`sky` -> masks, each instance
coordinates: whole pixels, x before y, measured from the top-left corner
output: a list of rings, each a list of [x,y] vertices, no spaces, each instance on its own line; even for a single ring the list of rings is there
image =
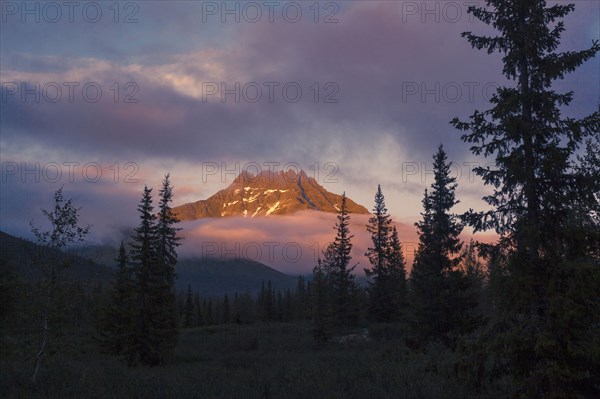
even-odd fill
[[[389,211],[400,228],[403,243],[417,241],[413,223],[419,219],[423,191],[432,181],[432,153],[443,143],[458,181],[456,211],[487,208],[481,197],[489,191],[472,172],[472,168],[492,161],[472,155],[448,121],[490,108],[488,100],[497,86],[511,84],[501,76],[501,56],[472,49],[460,32],[493,33],[490,28],[474,20],[467,12],[468,5],[482,2],[422,1],[296,1],[250,2],[172,1],[24,2],[0,1],[0,153],[2,172],[0,196],[0,231],[31,238],[29,223],[44,224],[40,208],[50,207],[53,191],[62,186],[81,208],[81,222],[93,224],[92,242],[115,242],[138,221],[135,209],[145,184],[157,190],[164,175],[169,172],[175,189],[175,205],[202,199],[229,185],[240,171],[303,169],[331,192],[346,195],[370,209],[377,184],[381,184]],[[307,214],[267,220],[205,220],[183,225],[187,241],[181,253],[196,254],[216,243],[227,242],[240,254],[250,241],[263,248],[274,239],[282,249],[288,242],[301,242],[306,257],[310,243],[333,238],[333,218]],[[599,56],[556,84],[557,91],[575,91],[574,102],[564,114],[577,117],[594,112],[600,100]],[[600,38],[600,2],[575,0],[576,10],[565,19],[566,30],[560,50],[582,50]],[[288,272],[303,270],[313,261],[293,262],[266,259],[264,254],[258,259]],[[356,224],[356,257],[360,257],[368,242],[358,217]],[[279,258],[291,258],[279,250]]]

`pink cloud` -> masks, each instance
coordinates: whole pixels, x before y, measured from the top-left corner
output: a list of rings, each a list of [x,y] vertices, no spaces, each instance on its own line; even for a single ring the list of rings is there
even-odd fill
[[[335,238],[335,229],[336,215],[312,211],[303,211],[291,215],[272,217],[250,218],[237,217],[204,219],[181,223],[183,239],[180,257],[216,257],[226,259],[245,257],[261,262],[288,274],[310,273],[325,246]],[[353,264],[358,263],[356,270],[357,274],[363,274],[363,268],[368,267],[368,260],[363,256],[370,244],[370,237],[365,227],[368,221],[369,215],[351,215],[351,232],[354,236],[353,241]],[[416,246],[416,233],[411,226],[404,224],[397,224],[406,252],[412,252]],[[411,253],[407,253],[409,260],[412,261]]]
[[[181,223],[183,240],[179,252],[181,258],[194,257],[214,257],[223,259],[248,258],[268,265],[286,274],[303,274],[310,273],[322,251],[335,237],[336,214],[311,211],[303,211],[291,215],[268,217],[246,218],[240,217],[210,218]],[[354,273],[364,275],[363,269],[370,266],[368,260],[364,255],[371,243],[370,236],[365,227],[368,222],[369,215],[351,215],[350,231],[353,236],[352,265],[358,263]],[[416,228],[409,224],[394,222],[398,230],[407,262],[407,271],[410,271],[418,243]],[[467,231],[460,236],[466,243],[472,238],[484,242],[494,242],[497,236],[493,233],[479,233],[475,235]]]

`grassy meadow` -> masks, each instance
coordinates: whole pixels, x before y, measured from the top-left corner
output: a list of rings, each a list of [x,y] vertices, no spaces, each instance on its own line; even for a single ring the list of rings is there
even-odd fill
[[[167,365],[153,368],[143,367],[130,368],[114,357],[101,354],[96,344],[90,339],[51,355],[42,366],[37,383],[32,384],[33,355],[25,356],[14,341],[4,337],[1,365],[1,391],[4,398],[223,398],[448,398],[475,397],[460,380],[456,355],[441,346],[431,346],[422,352],[411,351],[404,345],[402,337],[390,336],[389,331],[398,331],[382,325],[371,326],[366,339],[365,328],[337,331],[330,343],[318,344],[313,340],[310,323],[261,323],[248,325],[230,324],[182,330],[174,359]]]

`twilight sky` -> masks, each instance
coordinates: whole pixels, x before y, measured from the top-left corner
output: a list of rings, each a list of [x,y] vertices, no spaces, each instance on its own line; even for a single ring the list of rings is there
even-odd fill
[[[166,1],[49,3],[1,1],[0,29],[0,150],[2,167],[0,229],[12,234],[30,237],[28,221],[43,222],[39,209],[51,205],[52,192],[62,185],[82,208],[82,221],[94,224],[94,241],[115,240],[123,229],[137,223],[135,208],[144,184],[157,187],[164,173],[171,173],[177,204],[202,199],[230,184],[239,170],[302,168],[332,192],[346,194],[371,209],[376,186],[380,182],[391,214],[405,232],[403,242],[415,241],[412,225],[419,217],[423,189],[431,183],[431,157],[438,144],[444,143],[459,180],[457,211],[485,207],[480,198],[487,191],[469,169],[490,161],[472,156],[448,122],[455,116],[466,118],[476,109],[489,109],[487,101],[497,85],[504,84],[499,56],[472,49],[459,34],[465,30],[488,34],[491,29],[472,20],[465,10],[471,2],[344,1],[244,2]],[[189,239],[183,252],[195,254],[202,242],[224,240],[245,244],[251,236],[260,245],[287,233],[286,243],[308,235],[325,241],[332,224],[316,229],[312,215],[299,215],[290,219],[251,222],[236,219],[198,222],[183,227]],[[567,18],[562,50],[581,50],[600,38],[600,2],[576,0],[576,11]],[[597,108],[600,94],[599,57],[558,83],[557,90],[575,90],[575,99],[567,115],[584,116]],[[367,242],[359,223],[356,228],[358,256]],[[280,263],[257,259],[289,272]]]

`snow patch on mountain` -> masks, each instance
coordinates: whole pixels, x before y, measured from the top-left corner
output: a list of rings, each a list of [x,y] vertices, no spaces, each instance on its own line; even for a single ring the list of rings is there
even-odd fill
[[[301,170],[298,174],[292,170],[276,173],[267,171],[255,176],[246,172],[239,175],[230,186],[218,192],[207,199],[185,204],[174,208],[175,213],[182,221],[198,219],[208,217],[223,217],[240,216],[249,217],[270,216],[291,214],[303,210],[311,210],[332,213],[339,212],[340,195],[329,192],[314,179]],[[365,214],[369,213],[367,209],[348,198],[348,209],[350,213]]]
[[[268,215],[275,211],[276,210],[280,203],[280,201],[277,202],[277,203],[270,207],[268,211],[267,210],[266,215]]]

